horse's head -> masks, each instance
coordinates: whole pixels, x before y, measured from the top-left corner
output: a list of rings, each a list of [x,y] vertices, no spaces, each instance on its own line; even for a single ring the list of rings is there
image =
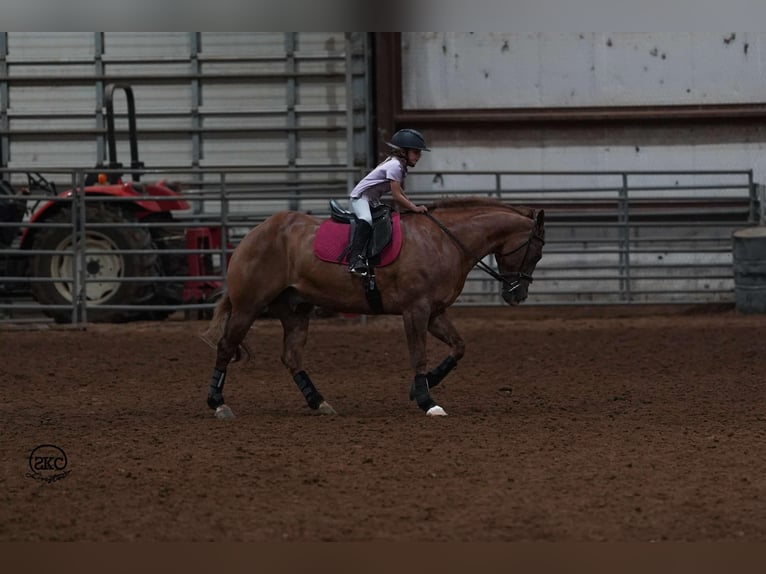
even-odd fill
[[[519,241],[519,233],[514,233],[495,255],[500,275],[504,279],[503,298],[509,305],[516,305],[527,299],[529,285],[533,280],[532,275],[537,264],[542,257],[542,251],[545,241],[544,210],[534,213],[529,220],[529,232],[520,244]]]

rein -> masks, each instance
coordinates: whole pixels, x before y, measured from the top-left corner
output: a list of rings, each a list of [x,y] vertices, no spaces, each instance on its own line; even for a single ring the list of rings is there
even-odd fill
[[[520,286],[522,280],[532,283],[534,278],[530,275],[522,272],[500,273],[496,271],[482,261],[482,257],[477,258],[471,254],[463,243],[441,222],[429,212],[425,212],[425,215],[435,223],[462,251],[468,258],[475,261],[474,265],[495,279],[501,282],[506,288],[506,293],[511,293]],[[500,257],[510,255],[520,250],[525,247],[527,248],[521,266],[522,269],[526,261],[532,239],[536,230],[536,223],[533,217],[533,223],[529,237],[526,241],[515,248],[505,253],[500,254]]]

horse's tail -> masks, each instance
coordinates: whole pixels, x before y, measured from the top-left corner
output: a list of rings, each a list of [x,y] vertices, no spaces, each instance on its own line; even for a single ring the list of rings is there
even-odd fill
[[[217,349],[217,345],[223,335],[232,310],[232,304],[228,294],[224,293],[214,310],[213,316],[208,326],[203,332],[199,334],[200,338],[212,348]],[[234,357],[231,362],[236,362],[242,359],[244,353],[245,358],[249,359],[251,353],[247,345],[244,343],[239,344]]]

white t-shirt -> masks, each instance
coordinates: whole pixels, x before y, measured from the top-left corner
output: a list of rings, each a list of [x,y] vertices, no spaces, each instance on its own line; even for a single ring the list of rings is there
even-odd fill
[[[380,204],[380,199],[382,195],[391,191],[391,181],[395,181],[403,184],[405,172],[403,167],[402,160],[395,157],[390,157],[377,166],[356,185],[350,195],[350,199],[358,198],[364,195],[373,207]]]

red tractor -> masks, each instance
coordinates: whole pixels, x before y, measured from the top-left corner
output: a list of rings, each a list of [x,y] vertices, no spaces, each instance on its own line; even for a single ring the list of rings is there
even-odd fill
[[[172,314],[171,310],[125,310],[99,309],[99,305],[172,305],[184,302],[201,302],[209,300],[220,289],[220,281],[195,278],[220,274],[213,266],[211,254],[180,254],[165,251],[191,249],[221,250],[221,228],[173,226],[175,211],[188,211],[190,205],[179,195],[181,186],[163,181],[143,185],[137,171],[131,172],[131,181],[125,181],[117,171],[124,167],[116,159],[113,101],[114,90],[121,89],[126,93],[132,170],[142,170],[144,166],[138,158],[134,96],[131,86],[110,84],[105,89],[109,164],[96,166],[108,169],[109,173],[94,173],[86,177],[84,184],[86,199],[84,232],[87,320],[97,322],[117,322],[140,319],[160,319]],[[31,253],[0,258],[0,274],[12,277],[48,278],[54,281],[29,281],[28,289],[39,303],[49,305],[70,305],[78,295],[72,292],[72,278],[80,267],[74,263],[73,226],[81,226],[80,218],[72,214],[72,201],[39,201],[29,209],[23,194],[9,194],[10,185],[0,185],[0,219],[21,221],[26,208],[30,213],[29,222],[67,224],[60,227],[24,226],[16,238],[8,237],[8,227],[0,228],[5,234],[5,244],[23,249],[55,252],[50,254]],[[28,173],[29,193],[44,193],[63,198],[72,197],[73,190],[58,192],[55,185],[38,174]],[[44,311],[58,322],[69,322],[73,319],[71,307]],[[132,201],[93,201],[94,197],[132,198]],[[143,250],[142,254],[120,253],[126,250]],[[163,277],[179,277],[178,281],[157,279]],[[126,223],[152,224],[127,227]],[[114,281],[115,278],[135,278],[128,281]],[[115,225],[89,227],[93,223]]]

